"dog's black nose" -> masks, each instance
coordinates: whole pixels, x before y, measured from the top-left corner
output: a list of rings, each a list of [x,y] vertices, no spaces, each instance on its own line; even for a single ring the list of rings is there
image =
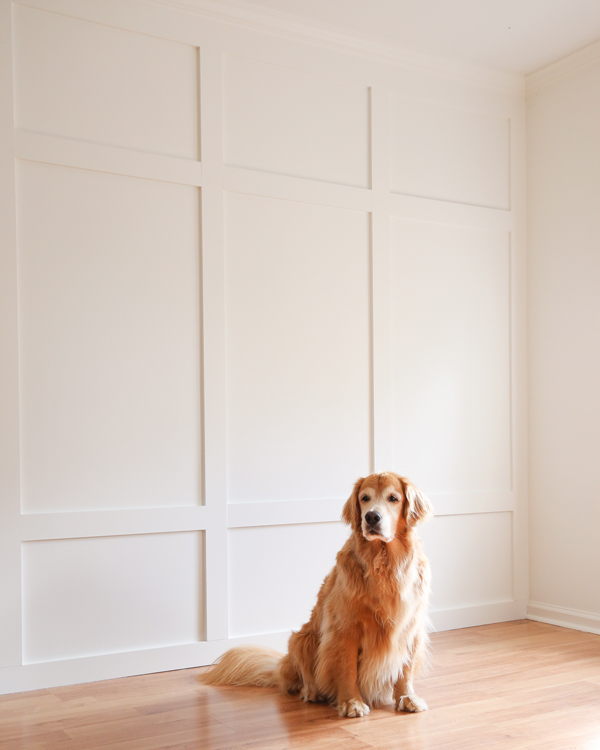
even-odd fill
[[[381,520],[381,516],[378,512],[374,511],[370,511],[365,514],[365,519],[368,525],[373,527],[379,524]]]

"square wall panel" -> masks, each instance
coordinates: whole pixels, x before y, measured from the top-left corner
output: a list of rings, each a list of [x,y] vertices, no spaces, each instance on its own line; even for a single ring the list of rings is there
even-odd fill
[[[18,162],[17,175],[22,476],[22,505],[25,513],[118,508],[194,505],[200,502],[201,431],[200,426],[200,303],[199,196],[197,188],[27,162]]]
[[[390,175],[392,192],[414,196],[503,209],[509,209],[510,121],[505,118],[473,112],[402,96],[392,95],[390,102]]]
[[[337,553],[342,547],[349,535],[349,528],[341,523],[322,523],[235,529],[229,531],[229,636],[234,637],[296,629],[309,619],[311,611],[316,603],[319,589],[324,579],[334,566]]]
[[[432,573],[431,609],[435,611],[489,604],[513,599],[512,552],[512,514],[508,512],[444,516],[435,518],[419,529],[425,552],[430,561]]]
[[[368,187],[370,183],[370,118],[369,89],[363,86],[227,55],[224,59],[224,159],[230,165],[360,187]]]
[[[392,225],[392,430],[394,469],[407,475],[427,492],[507,491],[511,489],[510,385],[509,238],[506,232],[394,219]]]
[[[204,637],[204,570],[203,534],[198,532],[28,542],[22,545],[24,663],[42,662],[197,642]]]
[[[227,194],[225,216],[226,266],[227,414],[228,496],[230,502],[334,498],[345,496],[352,482],[370,467],[370,324],[369,301],[370,258],[369,217],[364,213],[238,194]]]
[[[18,5],[13,5],[15,108],[16,127],[25,130],[102,144],[193,159],[198,159],[198,52],[196,47],[169,41]]]

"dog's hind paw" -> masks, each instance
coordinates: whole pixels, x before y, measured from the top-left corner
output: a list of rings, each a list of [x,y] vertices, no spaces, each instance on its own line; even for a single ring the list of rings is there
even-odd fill
[[[360,701],[352,699],[352,700],[345,701],[338,704],[338,712],[340,717],[347,717],[351,718],[356,717],[361,717],[367,715],[370,711],[368,706]]]
[[[402,696],[397,700],[395,710],[400,712],[404,711],[405,712],[417,713],[418,712],[427,711],[428,709],[426,702],[414,694],[410,695],[406,695]]]

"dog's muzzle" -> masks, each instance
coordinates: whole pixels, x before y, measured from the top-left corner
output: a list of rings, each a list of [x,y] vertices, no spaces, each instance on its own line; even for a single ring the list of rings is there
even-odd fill
[[[376,511],[370,511],[365,514],[365,520],[367,525],[368,531],[375,533],[379,533],[379,526],[382,519],[381,515]]]

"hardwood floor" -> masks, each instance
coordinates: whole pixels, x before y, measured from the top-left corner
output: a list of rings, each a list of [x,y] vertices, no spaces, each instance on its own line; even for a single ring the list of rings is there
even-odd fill
[[[429,703],[430,711],[416,715],[395,713],[391,706],[359,719],[340,719],[330,706],[306,704],[271,689],[206,687],[197,683],[198,668],[0,697],[0,750],[143,750],[225,749],[276,750],[303,748],[310,750],[449,750],[534,748],[538,750],[600,750],[600,636],[528,621],[519,621],[441,633],[433,636],[433,668],[428,677],[417,682],[417,692]]]

